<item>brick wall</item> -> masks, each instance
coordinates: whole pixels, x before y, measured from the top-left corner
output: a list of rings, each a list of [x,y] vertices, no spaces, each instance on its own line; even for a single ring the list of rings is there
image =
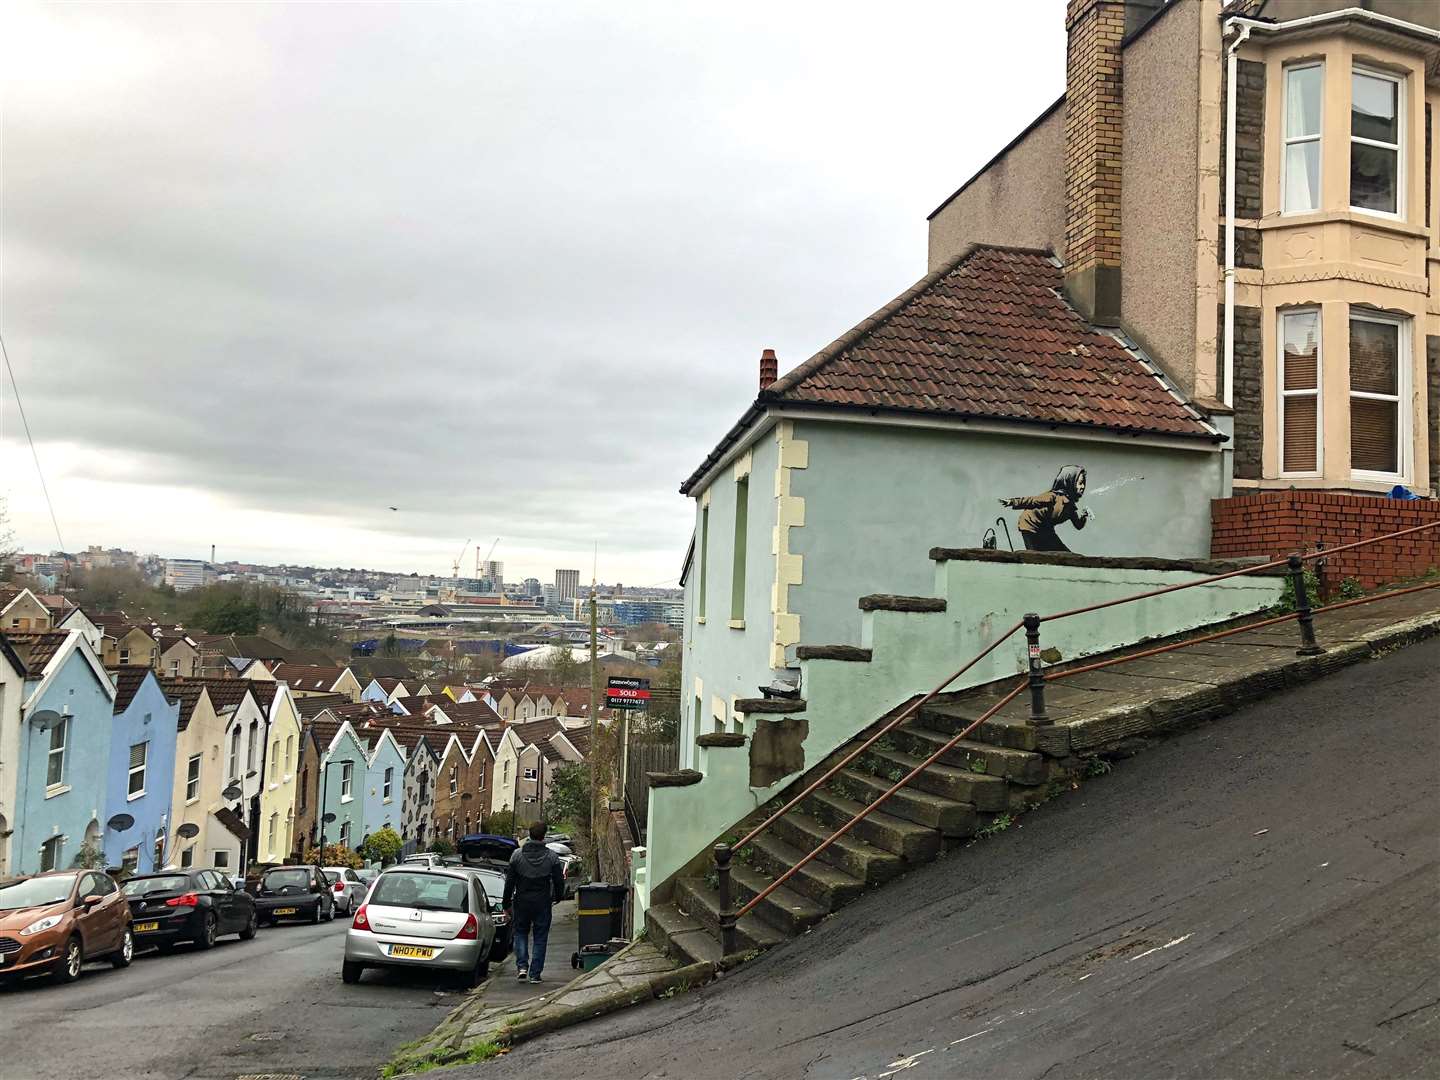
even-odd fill
[[[1428,453],[1430,469],[1430,480],[1433,491],[1440,493],[1440,335],[1429,335],[1426,340],[1428,427]]]
[[[1083,270],[1095,265],[1120,265],[1120,207],[1122,100],[1121,44],[1125,33],[1126,6],[1117,0],[1070,0],[1067,7],[1066,168],[1067,223],[1066,228],[1067,269]]]
[[[1440,499],[1410,501],[1319,491],[1286,490],[1258,492],[1212,501],[1211,558],[1219,559],[1252,556],[1279,557],[1299,550],[1314,551],[1320,545],[1330,548],[1440,519]],[[1328,557],[1320,571],[1324,588],[1333,591],[1345,578],[1354,578],[1365,588],[1421,576],[1440,565],[1440,528]]]

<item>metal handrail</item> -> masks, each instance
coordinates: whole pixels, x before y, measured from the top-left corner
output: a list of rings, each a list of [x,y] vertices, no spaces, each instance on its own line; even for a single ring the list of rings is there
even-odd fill
[[[1297,621],[1301,628],[1301,655],[1323,653],[1314,640],[1313,619],[1303,575],[1304,562],[1440,527],[1439,520],[1308,554],[1301,553],[1223,573],[1042,616],[1030,612],[935,688],[912,702],[799,793],[733,844],[717,843],[713,851],[719,882],[720,927],[724,954],[735,952],[736,923],[745,915],[900,790],[1028,688],[1032,695],[1031,723],[1042,726],[1051,722],[1044,708],[1044,683],[1289,621]],[[1030,669],[1024,680],[892,786],[732,914],[730,870],[733,853],[748,844],[886,734],[900,725],[1021,628],[1026,629]],[[1295,594],[1296,610],[1286,614],[1081,667],[1046,673],[1040,669],[1038,634],[1040,624],[1272,569],[1287,566]],[[1329,605],[1316,610],[1330,611],[1439,587],[1440,581]]]

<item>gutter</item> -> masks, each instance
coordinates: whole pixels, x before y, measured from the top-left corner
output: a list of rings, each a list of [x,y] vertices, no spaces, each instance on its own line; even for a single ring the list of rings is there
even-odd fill
[[[1235,226],[1235,170],[1236,88],[1237,52],[1252,33],[1273,34],[1352,20],[1356,20],[1440,44],[1440,31],[1359,7],[1350,7],[1280,22],[1237,16],[1223,16],[1222,38],[1238,31],[1237,37],[1226,47],[1227,81],[1226,122],[1226,179],[1225,202],[1223,358],[1224,404],[1233,408],[1234,322],[1235,261],[1234,256]]]

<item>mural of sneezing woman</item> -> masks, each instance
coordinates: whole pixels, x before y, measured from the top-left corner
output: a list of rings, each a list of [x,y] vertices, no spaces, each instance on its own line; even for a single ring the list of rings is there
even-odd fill
[[[1070,551],[1056,532],[1056,527],[1068,521],[1078,530],[1083,529],[1091,517],[1089,510],[1078,510],[1078,504],[1086,489],[1086,470],[1081,466],[1070,465],[1061,468],[1048,491],[1040,495],[1000,499],[1001,504],[1006,507],[1023,511],[1017,524],[1026,550],[1045,551]]]

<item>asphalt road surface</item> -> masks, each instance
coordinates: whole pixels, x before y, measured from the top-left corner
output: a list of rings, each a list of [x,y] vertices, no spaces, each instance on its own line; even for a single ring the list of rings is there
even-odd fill
[[[420,973],[367,972],[360,985],[344,986],[339,976],[347,918],[330,924],[265,926],[250,943],[227,937],[206,953],[181,946],[167,958],[150,951],[138,954],[129,970],[115,971],[105,962],[88,965],[79,982],[58,988],[36,980],[0,991],[0,1080],[80,1080],[94,1077],[229,1080],[242,1076],[325,1078],[375,1077],[396,1046],[428,1032],[460,999],[461,992]]]
[[[1440,880],[1440,639],[1354,668],[1161,743],[984,840],[865,897],[810,932],[709,986],[523,1044],[501,1059],[438,1074],[446,1080],[557,1077],[793,1078],[1118,1078],[1435,1077],[1440,1074]]]

